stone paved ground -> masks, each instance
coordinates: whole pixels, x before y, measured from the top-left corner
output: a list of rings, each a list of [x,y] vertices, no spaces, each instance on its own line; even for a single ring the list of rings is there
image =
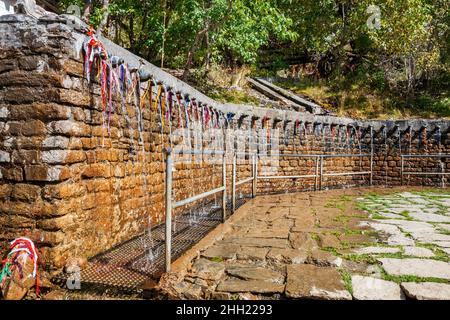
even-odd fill
[[[258,197],[239,209],[239,219],[229,222],[229,231],[219,237],[209,246],[198,250],[197,257],[188,262],[187,267],[162,279],[161,288],[170,298],[189,299],[344,299],[450,299],[450,190],[419,190],[409,192],[402,189],[358,189],[266,196]]]

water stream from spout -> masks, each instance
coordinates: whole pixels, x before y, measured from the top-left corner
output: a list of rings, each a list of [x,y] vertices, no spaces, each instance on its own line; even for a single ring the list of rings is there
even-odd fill
[[[385,187],[387,187],[388,183],[388,150],[387,133],[387,128],[385,127],[383,127],[383,137],[384,141],[385,157],[384,165],[385,167]]]

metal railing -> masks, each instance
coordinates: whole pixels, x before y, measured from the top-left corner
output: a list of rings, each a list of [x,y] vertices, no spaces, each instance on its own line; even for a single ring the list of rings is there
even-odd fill
[[[314,178],[314,191],[322,188],[323,177],[365,175],[370,175],[370,183],[372,186],[373,164],[373,154],[344,154],[326,155],[322,154],[318,155],[314,154],[271,154],[270,157],[281,157],[314,158],[315,162],[314,174],[294,175],[258,175],[258,154],[254,153],[245,153],[246,157],[251,158],[251,176],[237,181],[237,153],[234,153],[232,163],[231,190],[231,209],[233,213],[236,208],[236,187],[252,182],[251,191],[252,198],[256,196],[258,180],[275,179],[287,179]],[[174,202],[172,190],[173,155],[171,149],[166,149],[165,197],[165,264],[166,272],[170,272],[171,267],[172,215],[174,209],[184,206],[218,193],[222,193],[222,222],[225,222],[227,215],[226,211],[227,205],[227,189],[226,154],[222,151],[203,151],[199,150],[183,151],[182,154],[213,154],[222,155],[222,185],[208,191]],[[324,160],[331,158],[341,158],[344,157],[370,157],[370,171],[344,172],[324,172]]]
[[[430,176],[428,175],[442,176],[443,179],[445,175],[446,176],[450,176],[450,172],[446,172],[445,167],[445,165],[441,165],[441,171],[439,172],[434,172],[412,171],[405,171],[405,159],[410,158],[450,158],[450,154],[402,154],[401,157],[401,185],[404,185],[404,176],[410,176],[414,175],[419,176]]]
[[[251,197],[254,198],[256,194],[257,170],[257,157],[256,153],[235,153],[233,156],[232,171],[232,196],[231,194],[232,201],[232,205],[231,209],[233,213],[236,209],[236,189],[237,187],[251,182],[252,184],[251,193]],[[247,156],[252,159],[251,166],[251,176],[238,181],[237,178],[237,171],[236,173],[237,165],[237,154]]]
[[[315,158],[315,173],[313,174],[299,175],[284,175],[280,176],[276,175],[264,175],[258,176],[255,178],[263,180],[278,179],[289,179],[310,178],[314,178],[315,180],[314,186],[314,190],[317,190],[317,187],[319,175],[319,169],[320,155],[302,154],[273,154],[271,156],[280,157],[284,157],[307,158]]]
[[[308,158],[315,158],[315,174],[297,175],[284,175],[280,176],[276,175],[269,175],[257,176],[256,179],[289,179],[310,178],[314,178],[314,190],[322,190],[323,181],[323,177],[331,176],[344,176],[365,175],[369,175],[370,185],[372,185],[373,175],[373,154],[336,154],[330,155],[300,154],[276,154],[271,156],[287,157]],[[324,173],[324,159],[331,158],[344,158],[348,157],[370,157],[370,171],[344,172],[336,172]]]
[[[320,157],[320,185],[319,190],[321,190],[323,182],[323,177],[344,176],[369,175],[369,184],[372,185],[373,177],[373,153],[369,154],[344,154],[322,155]],[[356,158],[370,157],[370,167],[369,171],[364,171],[336,172],[324,173],[323,171],[324,163],[324,159],[337,158]]]
[[[165,187],[165,256],[166,272],[170,272],[171,264],[171,260],[172,214],[173,209],[186,205],[207,197],[222,192],[222,222],[225,222],[226,218],[226,204],[227,200],[226,191],[226,161],[225,152],[221,151],[203,151],[199,150],[183,151],[182,154],[213,154],[222,155],[222,185],[216,188],[193,196],[179,201],[173,201],[172,196],[172,183],[173,161],[172,149],[166,149],[166,164]]]

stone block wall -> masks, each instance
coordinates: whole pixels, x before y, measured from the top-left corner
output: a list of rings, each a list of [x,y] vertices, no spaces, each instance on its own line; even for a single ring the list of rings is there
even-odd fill
[[[123,104],[119,94],[113,98],[114,109],[109,116],[103,111],[99,82],[88,83],[84,77],[82,46],[85,36],[60,21],[45,19],[36,20],[20,15],[0,17],[0,242],[5,250],[7,241],[26,234],[37,242],[43,267],[48,269],[61,268],[69,257],[90,257],[138,234],[164,219],[164,148],[176,147],[181,140],[172,135],[172,145],[168,134],[179,126],[175,116],[170,129],[167,123],[162,127],[157,114],[146,103],[142,107],[133,100]],[[364,122],[335,117],[319,116],[288,111],[219,104],[146,62],[147,70],[164,83],[198,98],[224,113],[234,113],[227,128],[237,131],[252,134],[261,129],[263,117],[270,118],[270,134],[281,153],[312,154],[371,153],[370,125],[374,133],[374,184],[396,185],[400,183],[399,153],[391,132],[387,133],[387,153],[381,130],[384,124],[389,131],[398,123]],[[173,198],[179,200],[219,186],[222,178],[221,157],[215,162],[175,162]],[[276,175],[302,175],[315,173],[315,160],[310,158],[274,157]],[[260,180],[257,193],[304,191],[314,188],[315,178],[304,178],[293,180]],[[449,153],[448,123],[438,123],[442,126],[440,143],[429,134],[422,134],[423,143],[419,144],[416,137],[412,140],[411,153]],[[324,172],[368,171],[370,167],[369,158],[328,158],[324,164]],[[322,188],[328,188],[368,184],[367,176],[324,177]],[[137,63],[138,58],[104,39],[109,51],[124,58],[128,62]],[[237,167],[238,180],[251,176],[251,166],[248,159]],[[227,194],[231,195],[231,157],[227,158]],[[436,183],[421,177],[409,179],[410,184]],[[263,150],[268,141],[257,144],[240,151]],[[438,164],[428,161],[414,164],[414,170]],[[250,194],[250,183],[238,188],[238,194]],[[299,131],[293,129],[296,119],[304,124]],[[219,195],[206,200],[221,203]],[[257,170],[263,175],[262,160]],[[406,122],[398,125],[405,131]],[[450,172],[449,160],[444,164]],[[187,208],[181,208],[175,213],[179,214]],[[234,140],[226,149],[231,151]],[[279,138],[274,134],[278,128]]]

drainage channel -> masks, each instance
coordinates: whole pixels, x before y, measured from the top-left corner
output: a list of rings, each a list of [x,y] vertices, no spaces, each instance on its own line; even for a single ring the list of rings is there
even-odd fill
[[[165,224],[163,223],[152,228],[151,233],[145,233],[115,246],[89,259],[87,266],[81,270],[79,275],[69,274],[62,272],[52,279],[54,283],[66,289],[69,281],[79,280],[81,290],[86,291],[103,292],[107,291],[119,294],[139,294],[143,292],[145,283],[150,280],[150,282],[157,282],[165,270],[165,254],[164,250]],[[222,222],[222,208],[209,211],[208,215],[200,216],[196,223],[191,223],[189,213],[178,215],[176,219],[175,231],[172,237],[172,262],[207,235],[213,229]],[[252,197],[246,197],[236,200],[236,208],[241,206]],[[227,211],[231,212],[232,204],[230,200],[227,204]],[[151,247],[144,247],[144,243],[150,243]]]

